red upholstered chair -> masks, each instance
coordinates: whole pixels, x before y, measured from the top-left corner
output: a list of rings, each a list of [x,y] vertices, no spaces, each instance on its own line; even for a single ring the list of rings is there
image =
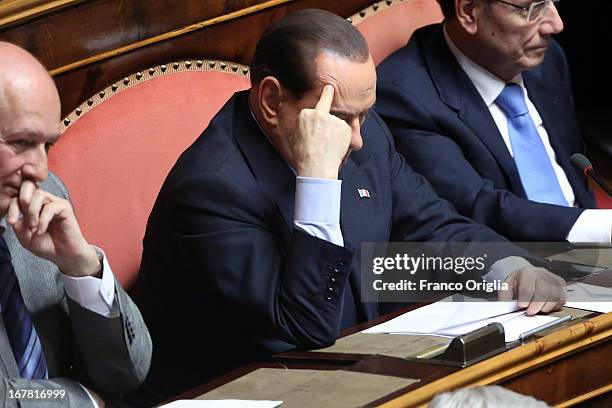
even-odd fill
[[[406,44],[415,30],[424,26],[443,21],[443,16],[437,0],[388,0],[379,2],[350,17],[350,20],[366,38],[376,66],[392,53]]]
[[[612,198],[607,195],[596,183],[591,180],[589,182],[592,190],[593,190],[595,197],[597,208],[604,209],[612,209]],[[608,180],[608,186],[610,183]]]
[[[81,227],[88,240],[104,249],[118,279],[124,287],[129,287],[136,277],[139,267],[146,221],[165,177],[179,156],[207,126],[210,120],[234,92],[250,87],[249,71],[246,66],[220,61],[197,60],[163,65],[131,75],[108,87],[84,103],[65,119],[63,134],[58,143],[49,152],[50,169],[61,177],[69,189]]]

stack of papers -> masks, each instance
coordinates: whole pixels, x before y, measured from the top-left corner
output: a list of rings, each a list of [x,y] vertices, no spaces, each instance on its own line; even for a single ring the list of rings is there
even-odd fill
[[[505,339],[506,342],[511,342],[519,339],[520,335],[530,330],[535,329],[558,319],[560,317],[542,315],[528,316],[524,310],[504,315],[451,327],[440,330],[440,335],[446,335],[454,337],[460,335],[465,334],[471,331],[476,330],[489,324],[495,322],[501,323],[504,327]]]
[[[593,311],[603,313],[607,313],[612,312],[612,289],[608,288],[581,283],[574,283],[567,286],[567,301],[565,306],[580,309]]]
[[[482,327],[494,322],[500,323],[504,326],[506,342],[517,341],[522,333],[532,330],[559,319],[558,317],[541,315],[527,316],[524,310],[519,310],[517,302],[485,302],[467,298],[463,301],[452,301],[452,297],[420,308],[404,314],[386,322],[363,331],[363,333],[378,334],[382,333],[399,334],[412,334],[435,335],[449,337],[453,337],[464,334]]]

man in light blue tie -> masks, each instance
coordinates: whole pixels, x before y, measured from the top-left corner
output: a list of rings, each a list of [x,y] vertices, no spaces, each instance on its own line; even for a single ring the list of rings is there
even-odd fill
[[[64,186],[47,168],[47,151],[59,137],[60,101],[53,81],[41,64],[25,50],[11,44],[0,42],[0,175],[0,407],[102,407],[108,402],[110,406],[124,394],[138,386],[147,374],[151,355],[151,339],[137,308],[115,280],[104,253],[86,241],[81,231]]]
[[[392,130],[397,147],[412,167],[430,181],[439,195],[451,202],[460,213],[490,227],[514,241],[595,242],[611,243],[612,211],[597,210],[585,176],[571,166],[570,156],[585,149],[579,133],[571,91],[569,72],[564,52],[551,37],[564,29],[556,0],[439,0],[445,18],[444,22],[417,30],[408,44],[385,60],[378,68],[378,96],[376,109]]]
[[[536,202],[567,206],[568,202],[564,196],[560,185],[556,177],[551,161],[547,159],[547,154],[544,144],[528,111],[523,90],[517,83],[508,83],[494,102],[503,111],[507,118],[508,134],[514,158],[525,193],[529,199]]]

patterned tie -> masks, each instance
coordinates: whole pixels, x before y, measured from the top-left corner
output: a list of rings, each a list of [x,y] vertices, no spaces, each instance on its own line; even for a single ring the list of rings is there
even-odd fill
[[[11,260],[7,245],[0,234],[0,310],[12,349],[22,378],[36,380],[48,378],[47,366],[40,341],[30,316],[25,306]]]
[[[537,202],[568,206],[568,203],[563,194],[545,147],[529,114],[522,89],[517,83],[508,83],[494,102],[507,115],[509,137],[515,161],[523,187],[529,199]]]

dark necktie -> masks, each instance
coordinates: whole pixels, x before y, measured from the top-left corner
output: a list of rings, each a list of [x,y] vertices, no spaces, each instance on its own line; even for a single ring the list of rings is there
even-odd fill
[[[495,102],[508,118],[508,131],[515,161],[522,184],[529,199],[537,202],[567,206],[569,205],[563,194],[558,180],[542,140],[530,115],[525,101],[522,88],[517,83],[508,83]]]
[[[12,263],[10,254],[4,238],[0,234],[0,307],[1,313],[12,350],[22,378],[36,380],[48,378],[47,366],[40,341],[33,324],[31,317],[26,309]]]

